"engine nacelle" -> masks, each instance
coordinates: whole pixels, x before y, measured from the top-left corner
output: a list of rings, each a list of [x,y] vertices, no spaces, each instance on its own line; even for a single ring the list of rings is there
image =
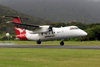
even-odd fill
[[[51,27],[47,25],[44,26],[40,26],[40,29],[35,30],[34,33],[44,33],[50,31],[49,28]]]

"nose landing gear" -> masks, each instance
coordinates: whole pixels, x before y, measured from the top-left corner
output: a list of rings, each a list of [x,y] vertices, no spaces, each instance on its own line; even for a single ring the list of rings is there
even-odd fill
[[[83,41],[81,36],[80,39],[81,43]]]

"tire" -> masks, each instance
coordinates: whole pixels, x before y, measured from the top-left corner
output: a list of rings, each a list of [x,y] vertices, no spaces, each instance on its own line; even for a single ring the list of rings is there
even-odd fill
[[[39,40],[38,39],[37,44],[41,44],[41,40]]]
[[[64,46],[64,41],[61,41],[60,44],[62,46]]]

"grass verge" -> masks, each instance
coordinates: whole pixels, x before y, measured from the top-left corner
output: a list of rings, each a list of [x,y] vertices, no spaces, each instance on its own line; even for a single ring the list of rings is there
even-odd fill
[[[24,49],[20,48],[0,48],[0,67],[100,67],[100,50],[88,50],[86,49],[87,50],[83,49],[38,49],[22,48]]]

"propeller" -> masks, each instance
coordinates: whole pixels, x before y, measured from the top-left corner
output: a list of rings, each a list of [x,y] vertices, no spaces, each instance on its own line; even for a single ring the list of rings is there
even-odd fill
[[[49,33],[51,31],[53,34],[53,27],[51,26],[49,26],[48,30],[49,28]]]
[[[49,26],[48,30],[49,28],[49,31],[53,31],[52,27],[53,28],[52,26]]]

